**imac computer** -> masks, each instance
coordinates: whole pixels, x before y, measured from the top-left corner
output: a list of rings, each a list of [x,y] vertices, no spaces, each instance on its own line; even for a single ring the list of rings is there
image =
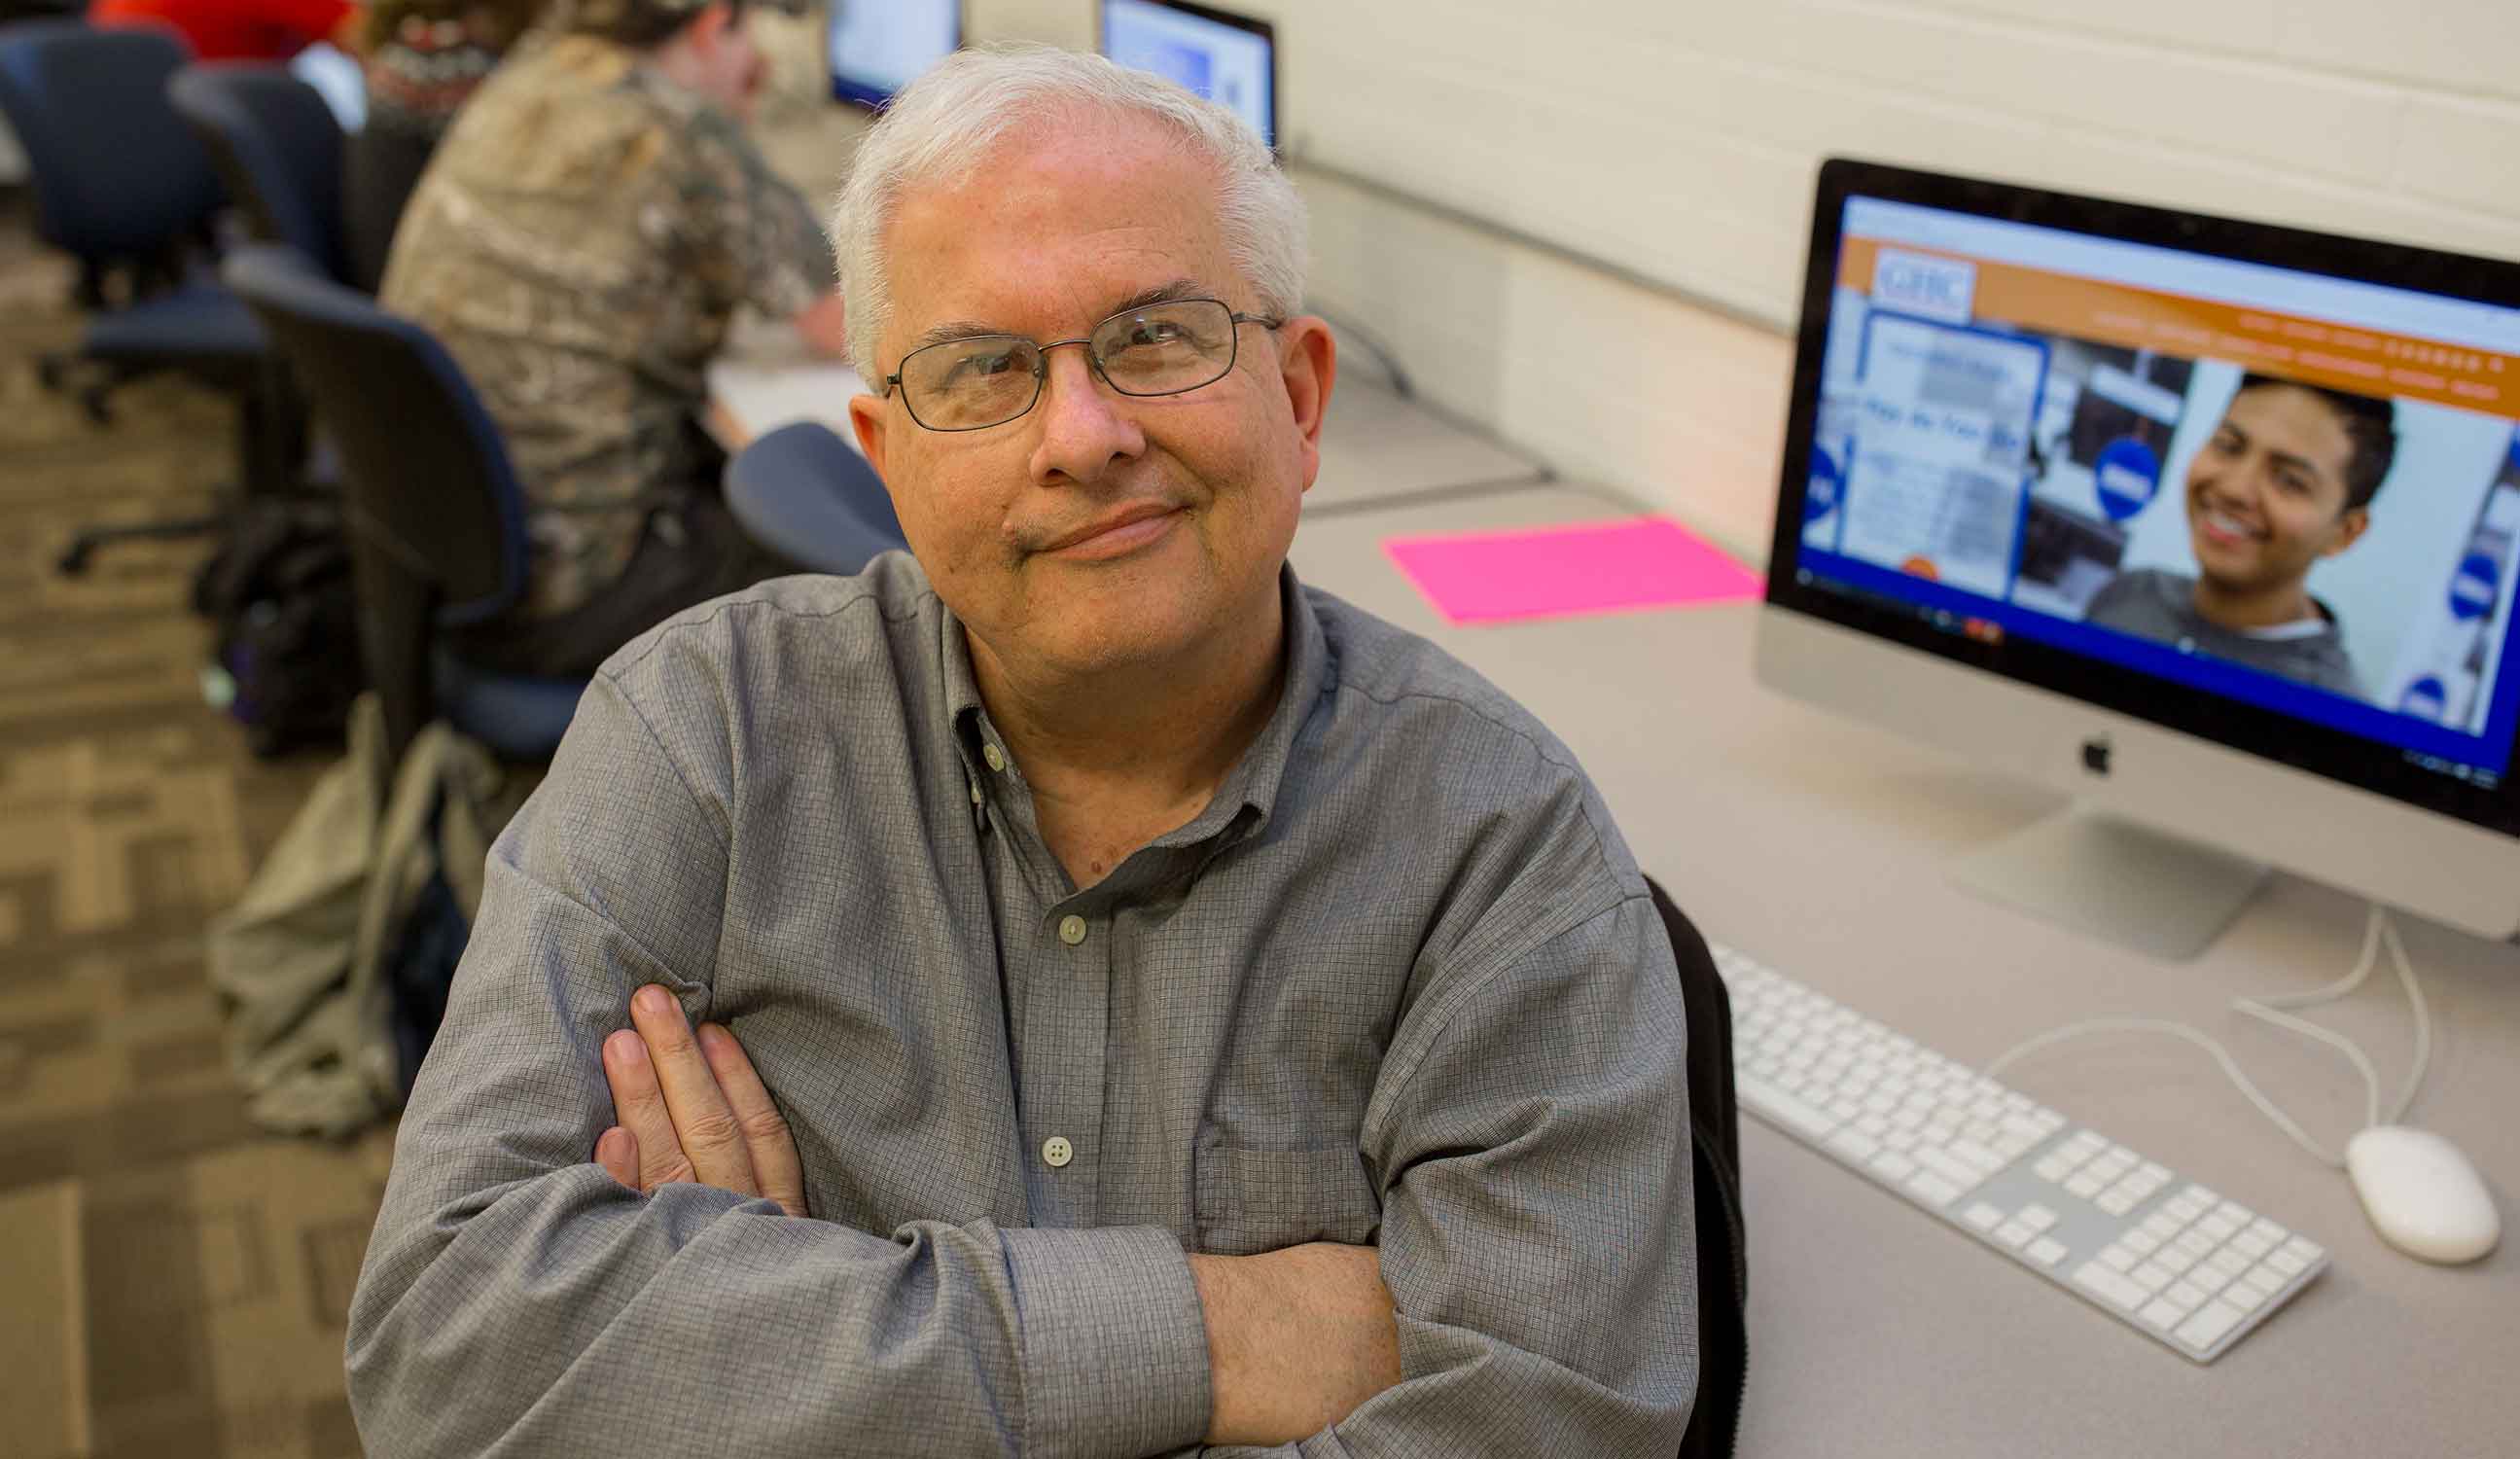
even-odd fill
[[[2520,675],[2510,632],[2520,529],[2520,264],[1832,159],[1820,174],[1758,665],[1767,685],[2070,793],[2072,808],[1966,858],[1955,871],[1968,886],[2161,957],[2187,957],[2207,946],[2273,865],[2494,938],[2520,932]]]
[[[1281,134],[1273,27],[1266,22],[1178,0],[1102,0],[1101,29],[1102,54],[1125,67],[1156,72],[1233,110],[1275,149]]]
[[[963,23],[961,0],[833,0],[828,27],[830,82],[834,99],[868,109],[878,109],[909,82],[961,45]]]

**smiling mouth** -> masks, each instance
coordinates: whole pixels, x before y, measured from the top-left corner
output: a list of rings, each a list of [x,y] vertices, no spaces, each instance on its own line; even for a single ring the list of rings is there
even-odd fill
[[[2235,544],[2252,543],[2264,540],[2268,534],[2262,527],[2254,526],[2221,512],[2208,509],[2198,513],[2198,522],[2208,539],[2218,543]]]
[[[1092,560],[1122,555],[1159,539],[1171,529],[1182,509],[1163,503],[1149,503],[1132,508],[1060,536],[1040,549],[1043,553],[1070,559]]]

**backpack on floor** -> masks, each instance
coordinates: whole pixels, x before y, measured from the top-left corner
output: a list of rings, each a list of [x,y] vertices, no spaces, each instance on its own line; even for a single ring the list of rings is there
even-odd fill
[[[215,625],[214,663],[204,677],[210,698],[244,728],[253,753],[271,757],[302,745],[341,746],[352,703],[363,686],[350,552],[338,508],[328,503],[258,501],[238,512],[218,552],[201,569],[194,582],[194,608]]]

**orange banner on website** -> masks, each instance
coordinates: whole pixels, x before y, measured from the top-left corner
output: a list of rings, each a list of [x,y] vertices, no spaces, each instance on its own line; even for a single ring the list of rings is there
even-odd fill
[[[1981,259],[1936,250],[1853,237],[1842,244],[1839,284],[1872,296],[1877,305],[1958,323],[1974,318],[2167,354],[2222,359],[2250,369],[2362,394],[2397,396],[2520,419],[2520,356],[2514,356]],[[1885,248],[1930,265],[1908,273],[1896,288],[1876,288],[1878,257]],[[1966,266],[1965,272],[1930,266],[1944,262]]]

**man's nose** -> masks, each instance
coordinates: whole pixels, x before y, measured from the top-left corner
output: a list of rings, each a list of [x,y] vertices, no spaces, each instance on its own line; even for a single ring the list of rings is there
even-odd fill
[[[1061,476],[1087,484],[1098,480],[1116,463],[1134,459],[1145,451],[1144,435],[1122,398],[1105,388],[1095,373],[1082,345],[1053,349],[1045,357],[1045,377],[1037,408],[1039,437],[1031,464],[1033,480],[1045,484]]]

